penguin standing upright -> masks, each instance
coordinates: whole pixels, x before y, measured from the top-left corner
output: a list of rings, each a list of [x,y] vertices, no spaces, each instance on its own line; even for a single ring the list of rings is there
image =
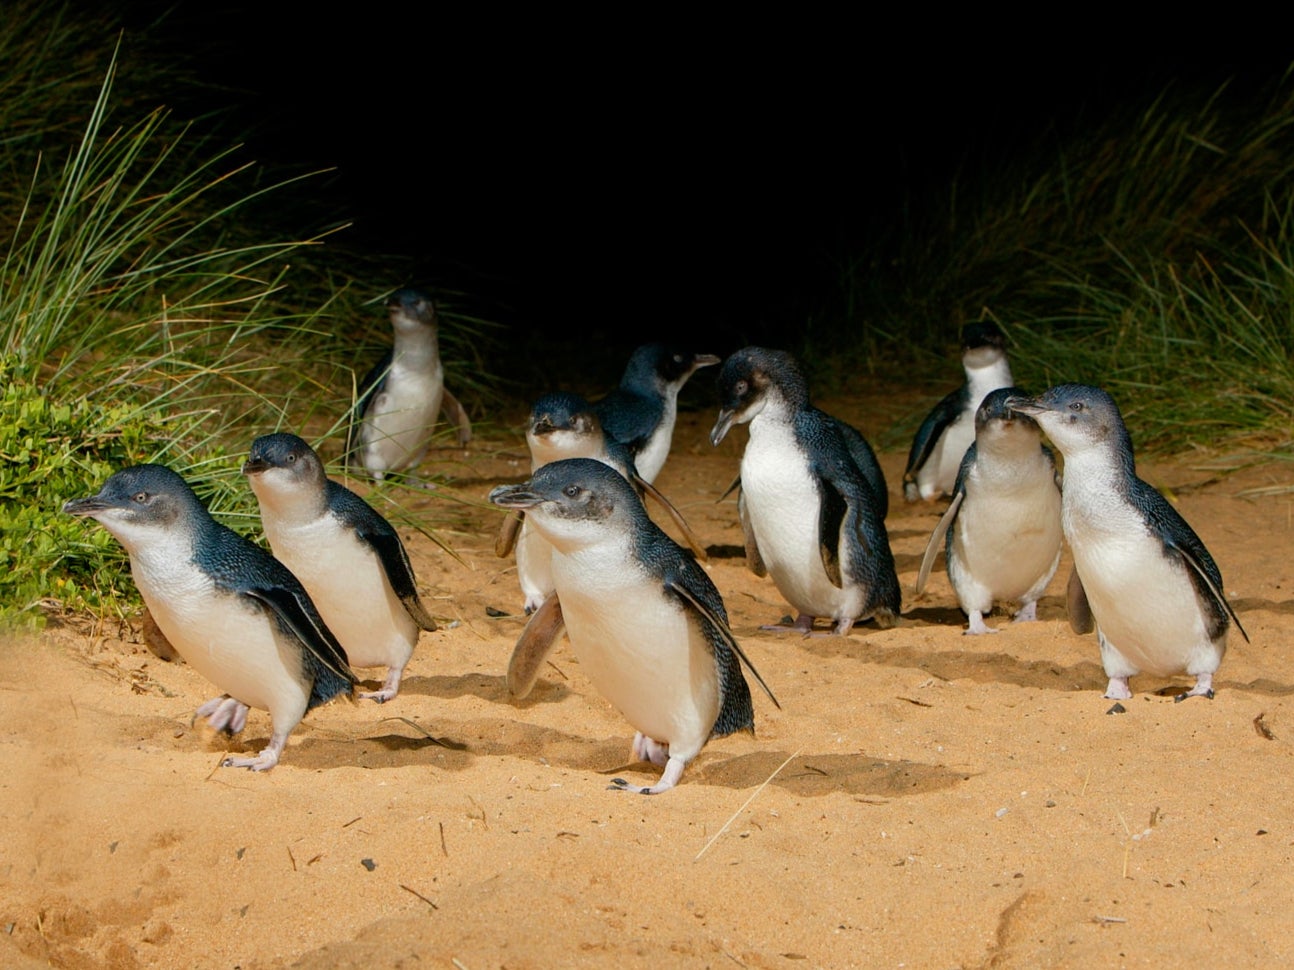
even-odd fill
[[[265,551],[214,520],[181,476],[161,465],[139,465],[116,472],[94,496],[66,502],[64,513],[97,519],[122,545],[129,555],[133,578],[156,625],[186,662],[226,694],[199,707],[197,715],[208,717],[214,728],[235,733],[243,727],[248,706],[269,711],[273,731],[269,745],[255,758],[225,758],[222,765],[265,771],[277,765],[289,734],[309,709],[350,692],[356,680],[348,665],[346,653],[320,617],[305,589],[285,566]]]
[[[389,523],[359,496],[327,478],[318,456],[303,439],[293,434],[279,433],[257,437],[242,468],[258,500],[263,528],[275,556],[292,570],[309,592],[318,609],[356,667],[387,666],[388,673],[380,690],[359,695],[380,703],[398,695],[402,675],[423,630],[434,631],[437,625],[420,600],[412,567],[399,536]]]
[[[1011,386],[1013,382],[1005,350],[1005,337],[997,326],[989,321],[966,324],[963,330],[963,364],[967,383],[943,398],[926,417],[914,437],[903,478],[905,499],[910,502],[920,499],[931,500],[943,495],[951,495],[963,456],[975,437],[975,414],[984,397],[992,390]]]
[[[707,354],[701,355],[654,343],[641,346],[633,352],[618,387],[593,405],[605,433],[628,446],[635,462],[638,474],[648,483],[654,482],[668,456],[677,414],[677,400],[680,389],[697,369],[719,363],[719,357]]]
[[[1224,655],[1230,621],[1249,639],[1224,594],[1221,573],[1199,537],[1166,499],[1136,475],[1132,443],[1117,406],[1107,391],[1088,385],[1066,384],[1053,387],[1036,399],[1010,397],[1006,405],[1035,419],[1064,458],[1062,523],[1076,566],[1068,588],[1071,625],[1080,633],[1090,632],[1094,620],[1108,684],[1105,697],[1123,699],[1131,697],[1129,678],[1141,671],[1168,677],[1184,672],[1197,678],[1192,689],[1176,697],[1213,696],[1212,679]]]
[[[886,531],[880,513],[882,501],[856,459],[858,448],[841,429],[843,424],[810,404],[807,383],[794,357],[782,351],[747,346],[724,361],[719,377],[721,410],[710,437],[716,447],[734,423],[749,423],[750,433],[740,466],[742,522],[748,548],[758,556],[750,565],[761,576],[764,569],[799,614],[794,627],[808,634],[817,616],[832,618],[836,635],[847,635],[855,621],[873,617],[882,628],[894,625],[900,612],[901,594]]]
[[[640,788],[616,779],[617,787],[652,795],[676,786],[685,767],[710,737],[753,730],[753,706],[740,663],[748,662],[730,631],[721,597],[702,568],[651,521],[629,482],[605,464],[591,459],[571,459],[545,464],[525,484],[499,487],[490,492],[490,501],[504,508],[520,509],[553,546],[552,567],[562,618],[581,669],[636,730],[632,754],[666,769],[655,786]],[[546,628],[536,644],[522,637],[509,672],[509,683],[520,683],[523,697],[554,641]]]
[[[388,474],[406,471],[412,478],[430,445],[438,415],[443,407],[448,418],[456,424],[458,444],[465,445],[471,440],[470,420],[461,404],[444,386],[444,371],[439,352],[438,329],[435,307],[430,297],[416,289],[402,289],[393,294],[387,302],[394,337],[392,349],[370,370],[361,383],[346,448],[346,461],[351,467],[357,463],[374,479],[380,481]]]
[[[1041,444],[1039,426],[1030,418],[1009,408],[1006,401],[1021,394],[1018,388],[1000,388],[986,396],[975,414],[976,438],[964,456],[951,503],[928,542],[915,590],[921,594],[940,546],[945,548],[948,574],[962,610],[969,618],[968,634],[997,633],[982,620],[997,600],[1021,602],[1016,622],[1036,620],[1036,605],[1058,567],[1062,543],[1061,494],[1051,451]]]

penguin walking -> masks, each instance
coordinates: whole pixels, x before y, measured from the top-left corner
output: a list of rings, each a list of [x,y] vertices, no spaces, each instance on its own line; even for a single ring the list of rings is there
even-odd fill
[[[1058,566],[1062,547],[1061,496],[1053,454],[1042,444],[1039,426],[1030,418],[1009,408],[1007,399],[1023,395],[1018,388],[1000,388],[986,395],[975,416],[976,437],[962,460],[951,503],[930,538],[920,569],[915,591],[922,593],[940,547],[944,547],[949,578],[969,622],[967,635],[998,633],[983,622],[997,600],[1021,603],[1015,622],[1036,620],[1036,601],[1042,596]]]
[[[1095,621],[1103,666],[1109,679],[1106,698],[1130,698],[1129,678],[1141,671],[1165,677],[1185,672],[1197,678],[1192,689],[1176,697],[1213,696],[1212,678],[1224,654],[1231,620],[1248,642],[1247,634],[1224,594],[1221,573],[1201,540],[1169,502],[1136,474],[1132,443],[1115,401],[1101,388],[1077,384],[1055,386],[1038,398],[1008,398],[1008,406],[1035,419],[1064,458],[1062,522],[1076,565],[1067,590],[1071,623],[1077,633],[1089,633]]]
[[[719,377],[721,410],[710,437],[716,447],[734,423],[749,423],[749,437],[740,466],[741,497],[739,507],[753,571],[771,576],[782,594],[799,613],[794,628],[808,634],[817,616],[830,617],[837,635],[847,635],[855,621],[872,618],[883,628],[894,625],[900,612],[901,594],[886,531],[880,513],[881,499],[856,459],[857,451],[840,422],[810,405],[807,383],[794,357],[782,351],[747,346],[724,361]]]
[[[666,510],[697,557],[705,560],[705,551],[680,513],[661,493],[639,475],[629,446],[605,434],[595,410],[579,395],[567,392],[554,392],[542,396],[532,407],[526,436],[532,462],[531,471],[557,460],[582,457],[600,461],[613,468],[634,485],[641,498],[650,495]],[[504,519],[496,546],[496,554],[505,558],[515,546],[519,580],[525,597],[525,612],[530,615],[554,590],[550,564],[551,548],[541,533],[525,524],[524,513],[519,512]]]
[[[628,446],[639,475],[648,483],[654,482],[668,456],[677,414],[677,398],[682,387],[697,369],[719,363],[721,358],[707,354],[700,355],[655,343],[638,347],[631,356],[618,387],[594,404],[594,409],[607,435]]]
[[[508,680],[520,697],[528,692],[563,623],[583,672],[636,730],[632,756],[665,767],[657,784],[643,789],[616,779],[617,788],[655,795],[677,785],[685,767],[710,737],[753,730],[753,707],[740,662],[764,685],[730,631],[722,599],[701,566],[651,521],[631,485],[610,467],[592,459],[568,459],[543,465],[525,484],[499,487],[490,492],[490,501],[506,509],[520,509],[553,546],[552,567],[560,610],[555,627],[543,609],[532,618],[516,647]]]
[[[188,664],[226,693],[198,709],[218,729],[236,733],[245,724],[247,707],[268,710],[273,728],[270,743],[256,758],[225,758],[222,765],[264,771],[276,766],[290,733],[308,710],[341,695],[349,695],[356,681],[345,652],[317,612],[307,592],[286,567],[256,545],[215,521],[180,475],[161,465],[140,465],[116,472],[94,496],[66,502],[63,512],[95,519],[123,545],[129,556],[134,580],[157,626]]]
[[[966,324],[963,330],[963,364],[967,383],[943,398],[926,417],[914,437],[903,478],[905,499],[910,502],[952,494],[963,456],[975,437],[975,414],[984,397],[995,389],[1012,386],[1013,381],[1005,350],[1005,337],[997,326],[989,321]]]
[[[305,586],[322,616],[345,649],[353,667],[386,666],[387,675],[381,689],[359,695],[383,703],[398,695],[402,675],[423,630],[436,631],[436,624],[420,600],[412,566],[396,530],[361,497],[326,477],[318,456],[304,440],[294,434],[278,433],[257,437],[242,468],[258,501],[264,531],[274,554]]]
[[[438,415],[443,410],[456,425],[458,443],[465,446],[471,439],[470,421],[464,408],[444,386],[444,372],[439,352],[436,310],[430,297],[418,290],[405,288],[394,293],[386,302],[393,331],[393,346],[362,380],[346,446],[346,461],[351,468],[357,463],[374,479],[381,482],[387,474],[406,472],[412,477],[429,448]]]

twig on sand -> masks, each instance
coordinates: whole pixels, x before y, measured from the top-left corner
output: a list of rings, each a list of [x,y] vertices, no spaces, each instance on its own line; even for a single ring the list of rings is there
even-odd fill
[[[724,833],[732,823],[780,772],[801,753],[802,747],[785,759],[746,800],[732,815],[698,853],[693,859],[696,863]]]

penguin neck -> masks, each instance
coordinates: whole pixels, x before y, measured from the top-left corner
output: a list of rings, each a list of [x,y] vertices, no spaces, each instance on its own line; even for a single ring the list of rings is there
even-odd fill
[[[394,329],[393,358],[393,366],[400,366],[416,370],[432,370],[439,364],[438,347],[438,336],[435,329],[420,326],[415,329],[405,331],[399,328]]]
[[[1116,520],[1103,514],[1113,506],[1126,504],[1129,500],[1129,484],[1132,474],[1118,454],[1100,446],[1065,455],[1062,493],[1066,510],[1084,511],[1089,528],[1100,528],[1102,523],[1108,521],[1112,529],[1117,527]]]
[[[253,489],[261,509],[262,524],[269,530],[275,526],[286,527],[300,526],[316,520],[328,510],[326,487],[318,483],[302,483],[286,489],[277,488],[262,480]]]
[[[988,393],[999,388],[1012,386],[1013,380],[1008,360],[1004,353],[999,353],[984,361],[964,360],[971,410],[976,409]]]

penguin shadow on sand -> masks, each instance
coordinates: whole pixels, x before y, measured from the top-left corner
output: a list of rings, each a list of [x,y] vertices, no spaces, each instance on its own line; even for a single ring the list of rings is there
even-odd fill
[[[889,761],[865,754],[798,754],[772,778],[771,784],[800,796],[821,796],[839,792],[884,800],[950,789],[972,778],[971,773],[942,766],[904,760]],[[753,789],[766,781],[787,759],[789,752],[777,750],[762,750],[729,758],[700,761],[690,776],[690,782],[737,789]]]

